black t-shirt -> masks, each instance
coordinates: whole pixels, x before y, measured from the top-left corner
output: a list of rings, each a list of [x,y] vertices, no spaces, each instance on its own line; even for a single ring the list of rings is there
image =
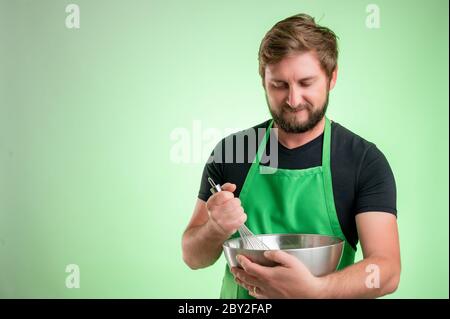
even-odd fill
[[[334,198],[338,219],[344,234],[351,245],[355,248],[358,242],[358,237],[355,219],[356,214],[373,211],[380,211],[396,215],[396,188],[394,176],[387,160],[381,151],[372,143],[365,140],[334,121],[331,124],[331,169]],[[221,185],[227,182],[235,183],[237,188],[234,194],[238,198],[248,172],[255,156],[255,152],[263,137],[265,129],[269,124],[270,120],[248,129],[228,136],[218,143],[203,171],[198,198],[205,201],[211,196],[208,176]],[[278,160],[277,167],[284,169],[304,169],[322,165],[322,154],[323,134],[306,144],[293,149],[288,149],[275,140],[278,146]],[[266,154],[270,157],[270,146],[276,138],[275,134],[271,134],[266,146]],[[270,162],[264,164],[262,159],[261,164],[271,166]],[[248,138],[253,134],[256,138]],[[244,156],[239,152],[242,148]]]

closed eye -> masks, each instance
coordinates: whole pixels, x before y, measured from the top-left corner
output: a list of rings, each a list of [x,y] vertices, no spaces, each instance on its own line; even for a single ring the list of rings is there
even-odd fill
[[[280,89],[287,88],[287,84],[283,82],[272,82],[271,84],[273,88]]]

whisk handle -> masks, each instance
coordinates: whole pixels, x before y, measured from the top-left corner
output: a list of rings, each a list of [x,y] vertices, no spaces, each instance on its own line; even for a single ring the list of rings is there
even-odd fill
[[[222,191],[221,186],[219,184],[215,184],[215,182],[209,177],[208,176],[208,180],[212,187],[211,189],[210,187],[210,191],[212,194]]]

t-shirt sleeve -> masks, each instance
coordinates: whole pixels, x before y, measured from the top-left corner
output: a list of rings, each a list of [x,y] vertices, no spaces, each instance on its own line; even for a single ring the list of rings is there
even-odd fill
[[[391,213],[397,216],[396,199],[396,185],[394,176],[390,166],[385,156],[373,143],[367,150],[362,162],[357,185],[357,190],[355,208],[356,214],[367,212],[376,211]]]
[[[211,177],[215,183],[221,185],[224,183],[223,166],[221,161],[217,161],[214,155],[218,148],[222,146],[223,142],[222,141],[217,144],[215,148],[212,152],[210,157],[204,167],[200,183],[200,187],[198,195],[198,198],[206,202],[212,194],[211,194],[210,190],[211,186],[208,181],[208,177]]]

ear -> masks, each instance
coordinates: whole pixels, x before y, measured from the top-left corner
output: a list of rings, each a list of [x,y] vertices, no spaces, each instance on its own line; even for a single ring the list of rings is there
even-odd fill
[[[332,73],[330,81],[330,86],[329,90],[331,91],[334,87],[336,83],[337,78],[338,66],[337,64],[333,72]]]

